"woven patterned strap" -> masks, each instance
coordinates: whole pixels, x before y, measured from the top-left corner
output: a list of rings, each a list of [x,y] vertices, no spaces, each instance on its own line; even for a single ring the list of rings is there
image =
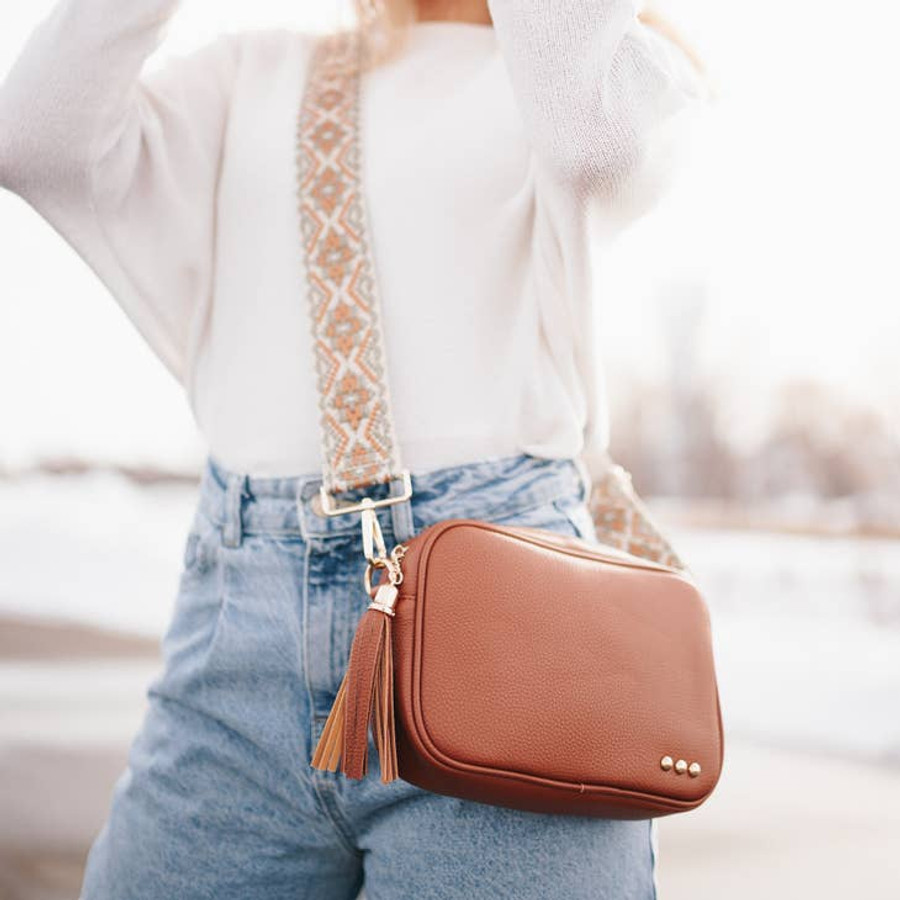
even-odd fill
[[[357,31],[345,31],[319,37],[311,59],[297,126],[297,171],[301,237],[305,255],[316,377],[319,396],[324,486],[330,493],[390,481],[402,473],[391,408],[375,269],[369,244],[359,138],[360,84],[364,47]]]
[[[593,482],[589,505],[598,540],[633,554],[681,569],[687,568],[654,522],[646,506],[633,487],[630,473],[618,463],[612,463],[604,473]]]
[[[392,480],[402,473],[390,402],[375,266],[368,241],[368,226],[362,182],[360,135],[360,83],[364,46],[357,31],[345,31],[322,36],[314,49],[298,120],[297,137],[298,194],[302,242],[305,256],[323,449],[323,482],[328,491],[335,492]],[[640,556],[680,568],[684,566],[633,489],[629,472],[615,462],[594,485],[589,505],[599,540]]]

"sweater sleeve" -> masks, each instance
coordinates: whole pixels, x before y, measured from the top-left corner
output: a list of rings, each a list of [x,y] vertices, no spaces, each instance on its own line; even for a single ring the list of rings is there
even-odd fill
[[[542,170],[588,206],[607,213],[610,226],[619,226],[642,214],[665,188],[678,140],[678,114],[695,108],[708,97],[707,88],[685,52],[670,39],[638,19],[639,0],[487,0],[523,119]]]
[[[537,175],[547,188],[546,197],[566,196],[590,217],[592,238],[609,238],[653,207],[670,183],[680,151],[682,115],[698,111],[709,98],[708,87],[685,52],[676,43],[638,18],[640,0],[488,0],[497,38],[535,158]],[[595,358],[593,302],[572,311],[573,321],[579,322],[574,359],[586,385],[588,414],[581,458],[592,485],[591,496],[595,497],[613,460],[610,456],[605,375]]]
[[[0,89],[0,184],[19,195],[53,226],[95,272],[170,372],[183,383],[193,316],[208,293],[211,279],[215,196],[222,140],[236,59],[232,35],[223,35],[191,54],[173,58],[156,71],[141,75],[145,62],[159,44],[180,0],[62,0],[31,34]]]

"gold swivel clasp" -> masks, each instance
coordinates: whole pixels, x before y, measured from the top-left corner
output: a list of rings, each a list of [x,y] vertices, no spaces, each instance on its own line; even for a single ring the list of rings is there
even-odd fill
[[[399,543],[388,553],[382,530],[375,511],[375,502],[365,497],[362,502],[361,521],[364,554],[368,562],[364,574],[364,583],[367,594],[371,597],[373,588],[371,580],[372,573],[375,568],[387,568],[389,585],[393,588],[393,598],[396,598],[396,590],[403,579],[400,561],[407,551],[406,545]]]

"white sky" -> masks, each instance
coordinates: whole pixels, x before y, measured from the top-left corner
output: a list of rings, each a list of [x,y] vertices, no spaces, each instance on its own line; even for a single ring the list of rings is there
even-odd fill
[[[766,390],[791,374],[812,375],[890,411],[900,402],[895,356],[900,342],[900,275],[897,262],[900,138],[895,94],[900,81],[896,36],[900,15],[893,4],[787,4],[770,0],[737,6],[709,0],[683,0],[667,7],[710,64],[721,97],[706,121],[693,134],[682,175],[660,208],[630,229],[603,264],[603,348],[613,373],[627,369],[658,372],[659,347],[672,316],[653,304],[661,287],[671,282],[706,283],[712,313],[701,336],[705,372],[727,388],[749,423],[766,414]],[[197,461],[202,450],[182,394],[93,275],[44,223],[15,196],[0,191],[0,226],[4,289],[0,309],[0,464],[22,463],[36,453],[71,453],[183,463]],[[221,30],[274,25],[324,29],[348,14],[342,0],[288,3],[283,0],[185,0],[154,63],[204,42]],[[5,72],[31,29],[53,5],[47,0],[3,4],[0,14],[0,73]]]

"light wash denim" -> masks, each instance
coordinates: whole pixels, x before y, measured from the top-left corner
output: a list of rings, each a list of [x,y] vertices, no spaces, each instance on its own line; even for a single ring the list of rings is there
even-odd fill
[[[202,478],[198,505],[184,549],[184,562],[174,615],[163,642],[164,668],[148,690],[149,708],[114,794],[109,819],[90,850],[82,900],[353,900],[363,888],[367,900],[655,900],[655,820],[626,821],[528,813],[433,794],[402,781],[381,785],[374,747],[370,746],[370,775],[359,782],[312,769],[309,761],[346,666],[355,626],[367,603],[359,514],[324,518],[311,505],[320,477],[264,478],[229,471],[209,456]],[[413,499],[377,512],[388,547],[447,517],[464,517],[540,527],[596,541],[586,501],[587,481],[580,461],[519,455],[434,470],[412,477]],[[385,495],[390,487],[342,493],[340,500]]]

